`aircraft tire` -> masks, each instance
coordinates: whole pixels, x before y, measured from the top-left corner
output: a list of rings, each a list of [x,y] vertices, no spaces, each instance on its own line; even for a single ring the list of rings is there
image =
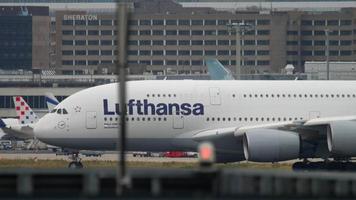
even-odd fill
[[[70,162],[68,166],[68,168],[73,169],[82,169],[83,168],[83,164],[80,162],[76,162],[72,161],[74,162]]]

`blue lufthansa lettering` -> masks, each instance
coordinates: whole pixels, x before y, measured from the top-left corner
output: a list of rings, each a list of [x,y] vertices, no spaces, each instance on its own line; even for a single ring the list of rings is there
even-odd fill
[[[184,116],[193,115],[197,116],[200,115],[204,115],[204,105],[200,103],[196,103],[192,105],[188,103],[181,103],[183,104],[175,103],[157,103],[159,104],[150,103],[147,99],[141,100],[130,99],[126,105],[128,115],[134,115],[135,113],[138,115],[186,115]],[[115,105],[115,111],[109,109],[109,105],[108,99],[103,99],[103,105],[104,115],[120,115],[120,106],[117,102]]]

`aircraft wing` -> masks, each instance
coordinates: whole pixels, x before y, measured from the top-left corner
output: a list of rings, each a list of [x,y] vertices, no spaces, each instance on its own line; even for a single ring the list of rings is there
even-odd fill
[[[346,121],[356,121],[356,116],[342,116],[338,117],[334,117],[316,118],[308,120],[296,121],[287,121],[283,122],[271,123],[256,125],[237,127],[232,127],[216,129],[202,130],[197,132],[192,138],[196,141],[216,140],[216,139],[232,135],[236,137],[240,137],[247,132],[254,129],[270,129],[292,131],[302,134],[306,134],[306,130],[315,130],[315,127],[320,126],[324,126],[328,125],[332,123]]]

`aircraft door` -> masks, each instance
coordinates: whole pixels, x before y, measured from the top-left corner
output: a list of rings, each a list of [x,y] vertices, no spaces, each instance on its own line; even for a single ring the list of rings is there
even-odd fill
[[[97,127],[97,116],[96,112],[92,111],[88,111],[86,114],[86,128],[89,129],[96,129]]]
[[[321,118],[320,117],[320,112],[318,111],[310,111],[309,114],[309,119]]]
[[[173,117],[173,129],[180,129],[184,128],[184,117],[181,115],[176,115],[174,116]]]
[[[210,101],[211,105],[219,105],[221,104],[221,100],[220,89],[218,88],[210,88],[209,91],[210,97]]]

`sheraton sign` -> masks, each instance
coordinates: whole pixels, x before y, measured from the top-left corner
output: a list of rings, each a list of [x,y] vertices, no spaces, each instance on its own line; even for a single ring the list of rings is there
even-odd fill
[[[65,20],[88,20],[86,21],[98,20],[98,16],[96,15],[64,15],[63,18]]]

